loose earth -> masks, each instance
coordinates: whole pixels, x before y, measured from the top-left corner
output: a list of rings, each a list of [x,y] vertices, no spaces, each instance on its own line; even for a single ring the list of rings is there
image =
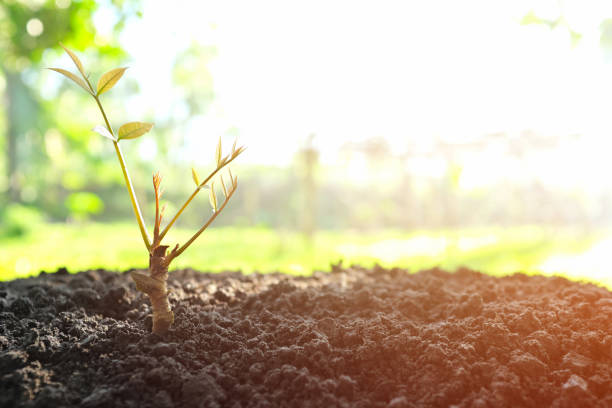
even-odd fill
[[[464,269],[451,274],[437,269],[410,274],[406,270],[356,267],[343,268],[336,264],[330,273],[316,273],[310,277],[292,277],[278,274],[202,273],[191,270],[178,270],[169,275],[170,299],[175,315],[175,325],[163,336],[151,334],[150,303],[136,288],[127,273],[96,270],[70,275],[65,269],[28,279],[0,283],[0,407],[395,407],[612,407],[612,293],[605,288],[554,277],[516,275],[499,278]]]

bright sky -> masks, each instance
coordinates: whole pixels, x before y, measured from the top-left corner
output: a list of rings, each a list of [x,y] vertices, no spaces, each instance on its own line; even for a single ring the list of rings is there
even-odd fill
[[[312,131],[325,161],[334,162],[338,145],[377,136],[385,137],[399,151],[412,142],[426,143],[434,137],[460,142],[489,132],[518,132],[529,128],[545,134],[583,134],[593,139],[585,154],[601,152],[610,146],[612,99],[612,65],[605,65],[599,45],[599,25],[604,16],[612,16],[612,1],[563,1],[567,21],[584,36],[578,46],[572,47],[567,28],[552,30],[543,26],[520,26],[519,21],[534,5],[537,16],[557,18],[560,1],[495,1],[491,0],[445,1],[343,1],[313,0],[306,2],[274,1],[173,1],[171,6],[166,2],[144,1],[143,18],[127,27],[121,42],[132,57],[131,74],[140,79],[142,110],[164,115],[174,102],[171,69],[175,54],[193,42],[217,46],[218,54],[211,66],[217,100],[205,117],[195,120],[188,137],[205,148],[220,134],[233,127],[238,128],[241,142],[250,146],[245,161],[285,163]],[[103,32],[105,17],[101,12],[98,27]]]

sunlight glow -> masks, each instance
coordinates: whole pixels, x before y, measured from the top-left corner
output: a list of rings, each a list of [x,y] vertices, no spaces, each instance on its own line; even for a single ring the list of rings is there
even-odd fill
[[[27,22],[26,26],[26,30],[29,35],[33,37],[37,37],[41,35],[42,34],[44,30],[44,26],[41,20],[37,18],[32,18]]]
[[[214,107],[186,127],[186,139],[213,139],[234,127],[250,150],[244,159],[256,163],[286,165],[306,135],[315,132],[323,163],[336,163],[338,149],[343,143],[383,136],[397,152],[433,138],[459,143],[490,132],[505,132],[512,135],[527,129],[546,134],[582,134],[585,155],[595,154],[600,165],[602,148],[609,148],[612,77],[600,51],[598,22],[612,14],[612,6],[603,1],[589,3],[592,7],[582,7],[577,0],[564,2],[566,21],[582,33],[581,41],[573,46],[566,27],[520,26],[520,19],[535,6],[535,12],[554,19],[560,13],[557,2],[493,2],[489,0],[412,2],[334,2],[316,1],[298,4],[279,1],[197,3],[181,0],[169,8],[162,2],[146,2],[143,19],[127,27],[121,41],[136,62],[131,72],[140,80],[142,93],[133,105],[143,112],[153,109],[158,117],[174,114],[177,103],[170,79],[174,57],[192,43],[215,46],[218,53],[209,65],[214,81]],[[469,189],[495,182],[523,164],[497,160],[494,156],[478,155],[465,170],[461,187]],[[558,184],[568,176],[565,157],[555,155],[545,168],[529,169]],[[571,175],[578,184],[593,176],[593,166],[572,167]],[[100,22],[111,21],[110,16],[100,16]]]
[[[18,277],[22,277],[26,276],[32,272],[32,265],[29,259],[25,257],[22,257],[17,259],[14,269],[15,273]]]
[[[434,257],[439,256],[445,252],[448,244],[448,239],[445,237],[438,237],[420,236],[411,239],[403,240],[393,239],[381,241],[366,245],[346,244],[341,244],[336,248],[337,252],[346,257],[365,256],[373,257],[379,259],[384,262],[395,262],[402,258],[414,256],[423,256]]]
[[[423,235],[408,239],[391,239],[383,240],[366,245],[350,244],[341,244],[335,249],[341,254],[346,257],[364,256],[376,258],[384,262],[393,263],[411,257],[429,257],[434,258],[443,256],[445,252],[454,248],[464,251],[473,251],[486,246],[498,243],[499,237],[494,235],[474,236],[463,236],[456,239],[445,236],[431,236]]]
[[[549,274],[561,274],[570,278],[577,279],[585,279],[591,281],[597,282],[612,289],[612,273],[609,262],[610,256],[612,252],[612,238],[607,238],[597,243],[587,251],[577,254],[557,254],[550,257],[540,265],[539,269],[543,272]]]

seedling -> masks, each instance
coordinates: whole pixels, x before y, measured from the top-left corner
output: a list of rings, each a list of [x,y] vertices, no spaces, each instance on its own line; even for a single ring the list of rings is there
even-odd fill
[[[168,269],[171,262],[185,251],[215,219],[223,210],[237,189],[237,176],[232,175],[229,165],[244,151],[244,147],[236,147],[235,141],[230,153],[223,157],[221,139],[217,144],[215,156],[216,167],[201,181],[197,173],[192,167],[192,177],[196,188],[173,217],[162,230],[161,226],[165,207],[160,208],[160,201],[162,194],[160,187],[162,177],[157,173],[153,175],[153,185],[155,200],[155,211],[153,239],[149,237],[120,146],[119,141],[138,138],[151,130],[154,124],[143,122],[131,122],[124,124],[115,132],[111,126],[100,100],[100,96],[111,89],[123,75],[127,68],[115,68],[103,74],[94,88],[86,72],[83,65],[75,53],[61,45],[74,63],[81,77],[69,71],[59,68],[49,68],[71,79],[94,99],[102,115],[105,125],[94,126],[93,131],[112,141],[121,169],[141,235],[149,255],[149,263],[148,274],[132,271],[131,276],[136,283],[136,287],[150,298],[153,312],[153,321],[152,332],[157,333],[165,333],[175,320],[169,304],[167,287]],[[209,197],[213,212],[202,226],[188,241],[181,245],[177,244],[172,250],[168,251],[169,246],[161,243],[170,229],[196,196],[202,189],[208,189]],[[215,182],[216,178],[223,194],[223,201],[219,203],[215,189]],[[226,185],[221,172],[227,168],[228,185]]]

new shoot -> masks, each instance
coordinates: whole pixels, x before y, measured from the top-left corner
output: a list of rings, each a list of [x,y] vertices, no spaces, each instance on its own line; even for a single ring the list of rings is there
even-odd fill
[[[159,208],[162,191],[160,187],[162,178],[159,173],[153,174],[153,185],[155,200],[155,214],[152,240],[148,233],[120,146],[120,141],[138,138],[150,131],[153,125],[145,122],[131,122],[121,125],[117,131],[113,130],[100,99],[101,95],[109,90],[120,80],[127,68],[115,68],[103,74],[94,86],[76,54],[62,45],[78,70],[78,74],[59,68],[49,68],[69,78],[78,85],[95,100],[105,124],[94,127],[93,131],[110,140],[113,144],[144,244],[148,252],[149,258],[148,273],[132,272],[131,276],[137,288],[148,296],[152,305],[153,317],[152,332],[160,334],[166,332],[175,320],[169,303],[167,286],[168,272],[171,262],[184,252],[216,218],[224,209],[237,188],[237,176],[232,175],[229,165],[244,151],[245,147],[236,147],[235,141],[230,152],[224,157],[220,138],[216,148],[215,159],[215,167],[202,181],[196,171],[192,168],[192,177],[195,184],[194,191],[167,224],[162,229],[162,222],[164,214],[164,207]],[[192,237],[181,245],[177,244],[170,250],[162,241],[170,229],[200,191],[208,189],[209,198],[213,212]],[[218,200],[215,188],[215,181],[221,186],[222,200]],[[222,175],[226,171],[227,185]]]

